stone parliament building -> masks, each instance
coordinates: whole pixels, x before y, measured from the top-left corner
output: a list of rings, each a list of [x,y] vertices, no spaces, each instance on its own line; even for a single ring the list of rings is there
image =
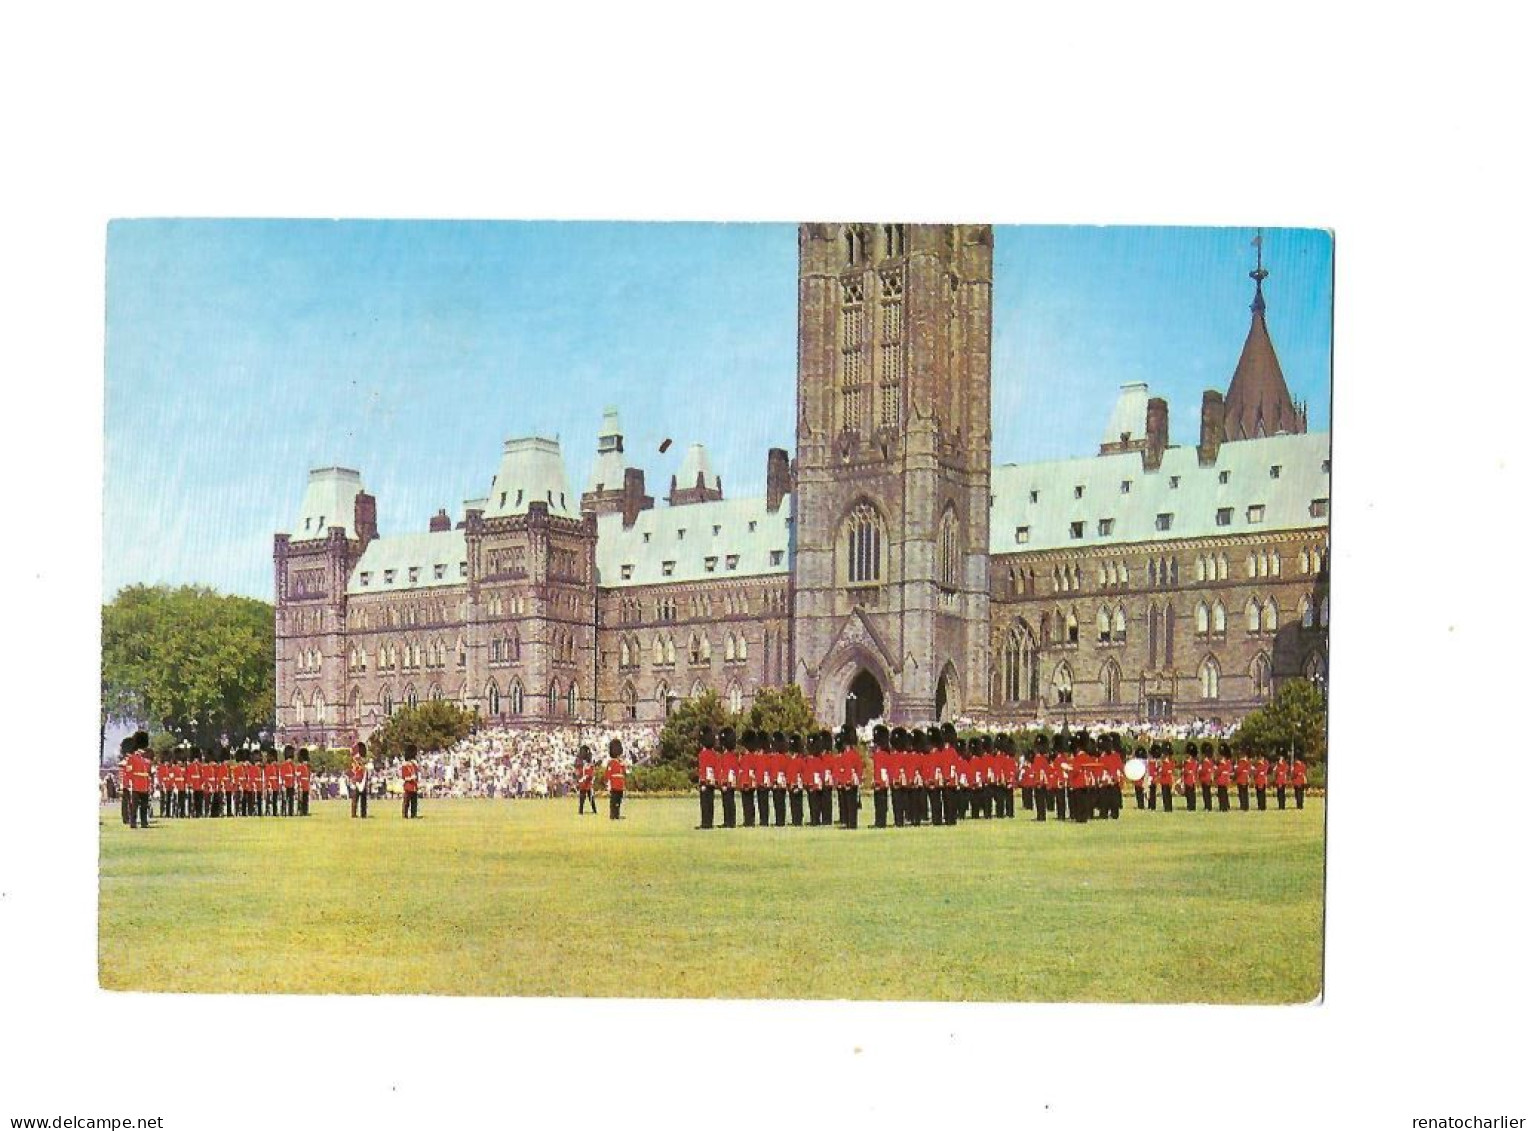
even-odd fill
[[[1283,680],[1327,678],[1330,436],[1308,432],[1305,409],[1290,397],[1267,327],[1260,253],[1249,329],[1227,391],[1205,391],[1197,447],[1171,444],[1167,403],[1142,383],[1122,386],[1096,454],[1073,460],[991,464],[992,230],[986,226],[804,224],[799,230],[796,449],[767,452],[765,494],[728,499],[701,443],[688,447],[659,507],[640,468],[627,465],[617,411],[606,411],[586,492],[570,491],[558,442],[538,436],[507,440],[487,495],[466,501],[458,519],[441,509],[422,532],[382,535],[359,471],[336,467],[311,470],[296,524],[274,538],[278,741],[340,746],[367,735],[400,706],[437,698],[457,702],[502,725],[660,722],[678,701],[713,688],[734,708],[747,707],[760,687],[799,683],[825,723],[963,718],[994,723],[1233,720],[1265,702]]]

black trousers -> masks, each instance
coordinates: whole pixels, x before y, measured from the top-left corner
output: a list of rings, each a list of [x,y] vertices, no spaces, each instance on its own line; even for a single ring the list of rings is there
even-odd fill
[[[175,797],[175,816],[182,818],[187,818],[189,809],[189,792],[184,788],[176,790]]]
[[[1300,785],[1294,786],[1294,796],[1297,809],[1303,809],[1304,805],[1306,786]]]
[[[248,789],[243,793],[244,805],[244,816],[259,816],[261,811],[260,794],[255,790]]]
[[[785,827],[787,808],[787,788],[773,788],[772,793],[772,804],[774,819],[775,827]]]
[[[275,816],[279,814],[279,799],[280,791],[276,789],[268,790],[266,801],[266,809],[267,815]]]
[[[1013,788],[1007,784],[1001,787],[1001,797],[1003,804],[1005,817],[1009,819],[1015,819],[1016,813],[1016,794]]]
[[[295,786],[285,786],[283,789],[283,797],[284,815],[288,816],[292,816],[296,813],[295,802]]]
[[[584,815],[588,802],[590,805],[591,812],[594,816],[598,811],[593,794],[592,788],[581,788],[578,792],[578,815]]]
[[[1165,812],[1172,812],[1172,793],[1170,784],[1163,784],[1159,786],[1162,809]]]
[[[942,790],[944,805],[944,813],[945,823],[949,825],[956,825],[963,812],[966,800],[963,791],[953,785]]]
[[[1025,795],[1031,794],[1030,798],[1035,815],[1035,822],[1044,822],[1047,818],[1048,800],[1049,796],[1048,791],[1042,788],[1036,788],[1032,790],[1025,790]]]
[[[861,799],[860,792],[857,786],[846,786],[840,792],[840,800],[842,823],[847,828],[856,830],[859,826],[859,813],[861,806]]]
[[[1287,787],[1279,786],[1276,791],[1277,792],[1278,808],[1283,811],[1286,807],[1286,791]]]
[[[944,801],[945,791],[938,787],[930,787],[926,790],[931,823],[935,825],[946,824],[946,819],[944,808]]]
[[[1212,783],[1202,783],[1201,788],[1204,810],[1209,812],[1212,808]]]
[[[1053,806],[1058,820],[1066,820],[1068,813],[1068,804],[1069,798],[1068,791],[1063,787],[1052,790],[1053,800]]]
[[[889,790],[876,788],[873,792],[874,805],[875,828],[887,828],[889,809]]]
[[[789,791],[788,796],[791,814],[791,821],[794,826],[802,826],[804,818],[804,791],[797,789]]]
[[[769,823],[769,812],[772,791],[768,788],[759,786],[756,792],[757,797],[758,827],[767,827]]]
[[[151,795],[149,791],[132,791],[132,807],[130,813],[130,827],[147,827],[150,819],[150,805]]]
[[[621,810],[624,790],[610,790],[609,797],[609,813],[610,819],[614,820],[621,819]]]
[[[418,793],[407,793],[403,795],[402,804],[402,818],[409,819],[418,817]]]
[[[721,797],[723,813],[723,827],[733,829],[736,825],[736,791],[727,787],[721,790]]]
[[[1247,785],[1237,785],[1237,791],[1239,808],[1243,811],[1248,811],[1250,806],[1250,787]]]
[[[1196,810],[1196,788],[1192,785],[1185,785],[1183,790],[1187,811],[1192,812]]]
[[[1265,811],[1267,807],[1267,789],[1263,786],[1256,787],[1257,807],[1259,811]]]
[[[306,817],[309,815],[310,791],[306,789],[298,793],[298,802],[300,815]]]
[[[1110,818],[1115,820],[1119,819],[1123,806],[1123,795],[1121,790],[1118,786],[1107,787],[1108,797],[1108,814]]]
[[[367,818],[367,803],[368,799],[366,791],[360,788],[354,788],[351,798],[351,816]]]
[[[893,820],[895,827],[903,827],[906,822],[906,817],[908,809],[907,786],[896,786],[891,789],[891,798],[893,813]]]
[[[1021,791],[1023,809],[1029,811],[1033,811],[1035,802],[1035,787],[1022,786]]]
[[[700,785],[699,790],[700,812],[700,828],[709,829],[713,828],[714,808],[714,788],[707,785]]]
[[[1143,783],[1136,783],[1134,789],[1136,804],[1136,808],[1142,810],[1145,808],[1145,791]]]
[[[756,789],[744,789],[739,791],[742,809],[743,823],[744,827],[754,827],[756,818]]]
[[[1230,812],[1229,786],[1217,786],[1217,798],[1219,811],[1224,812]]]

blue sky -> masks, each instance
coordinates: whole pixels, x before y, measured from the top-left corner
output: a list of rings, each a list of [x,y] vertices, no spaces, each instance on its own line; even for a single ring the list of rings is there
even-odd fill
[[[790,225],[263,221],[115,221],[108,232],[103,596],[134,582],[201,583],[270,600],[272,534],[293,522],[309,466],[355,466],[377,499],[382,533],[423,530],[431,513],[487,491],[504,438],[536,432],[561,437],[572,488],[584,488],[603,406],[620,407],[630,461],[644,467],[652,494],[662,495],[689,441],[704,441],[729,495],[762,492],[768,446],[792,447],[795,368],[796,230]],[[993,458],[999,463],[1093,453],[1121,382],[1143,380],[1170,402],[1173,442],[1195,441],[1201,391],[1226,388],[1250,322],[1251,229],[1006,227],[996,229],[993,364]],[[1265,233],[1269,327],[1293,396],[1309,402],[1311,430],[1329,428],[1332,242],[1326,232],[1278,229]]]

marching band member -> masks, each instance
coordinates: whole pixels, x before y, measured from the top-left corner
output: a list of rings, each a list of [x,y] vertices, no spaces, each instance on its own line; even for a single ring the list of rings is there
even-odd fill
[[[1124,761],[1122,740],[1116,732],[1109,736],[1108,748],[1102,759],[1103,784],[1106,800],[1106,814],[1109,819],[1116,820],[1120,819],[1123,803]]]
[[[1170,743],[1162,742],[1159,746],[1158,774],[1157,778],[1162,811],[1169,814],[1172,810],[1172,790],[1176,780],[1176,772],[1174,752]]]
[[[1150,782],[1153,792],[1155,779],[1155,764],[1153,760],[1148,760],[1145,746],[1138,746],[1134,752],[1134,756],[1146,763],[1146,775],[1134,783],[1134,789],[1137,809],[1142,811],[1145,807],[1146,782]],[[1152,805],[1154,809],[1154,794]]]
[[[589,802],[591,815],[598,815],[594,795],[595,771],[592,752],[588,746],[582,745],[578,751],[577,762],[578,815],[585,815]]]

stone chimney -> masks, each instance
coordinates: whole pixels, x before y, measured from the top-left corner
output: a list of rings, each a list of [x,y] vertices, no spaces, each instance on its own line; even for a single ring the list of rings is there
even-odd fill
[[[1146,417],[1146,439],[1143,454],[1143,467],[1148,470],[1156,470],[1160,467],[1163,455],[1169,443],[1168,404],[1164,398],[1154,397],[1147,402]]]
[[[365,492],[360,492],[355,496],[353,526],[357,537],[362,542],[364,549],[370,542],[378,537],[375,497]]]
[[[631,527],[641,511],[653,508],[655,499],[645,494],[644,472],[642,468],[629,467],[624,469],[622,511],[624,528]]]
[[[781,448],[771,448],[768,453],[767,464],[767,488],[766,505],[769,512],[775,512],[779,509],[783,498],[792,492],[792,474],[788,452]]]
[[[1215,463],[1221,446],[1225,439],[1225,407],[1223,395],[1215,390],[1206,390],[1203,395],[1198,456],[1200,466],[1208,467]]]
[[[433,533],[446,532],[452,530],[452,522],[445,508],[439,508],[438,512],[429,520],[429,531]]]

